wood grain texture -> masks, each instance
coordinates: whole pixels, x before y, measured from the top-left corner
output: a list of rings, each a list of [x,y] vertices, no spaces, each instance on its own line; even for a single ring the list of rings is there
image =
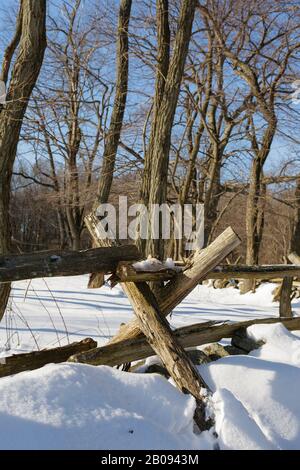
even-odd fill
[[[82,251],[54,251],[40,252],[18,255],[6,255],[0,257],[0,282],[5,282],[42,277],[61,276],[69,276],[89,273],[94,270],[96,271],[111,272],[115,270],[120,260],[135,260],[139,258],[139,253],[137,249],[134,245],[123,246],[107,248],[99,248]]]
[[[300,330],[300,317],[290,319],[270,318],[256,319],[233,323],[211,321],[187,326],[178,329],[173,332],[181,344],[185,348],[199,346],[205,344],[217,342],[224,338],[230,338],[236,330],[256,324],[268,324],[281,323],[289,330]],[[96,348],[84,353],[75,355],[68,359],[72,362],[78,362],[96,365],[108,365],[112,366],[144,359],[155,354],[154,350],[148,343],[145,337],[128,339],[115,343],[108,344],[102,347]]]
[[[160,310],[165,317],[194,289],[198,283],[234,249],[240,244],[240,239],[230,226],[210,244],[207,248],[196,251],[194,255],[189,260],[189,264],[183,272],[177,274],[162,290],[160,297],[157,299]],[[110,341],[110,343],[117,342],[125,339],[136,338],[141,334],[138,322],[137,320],[133,320],[123,327],[121,331]],[[129,283],[122,283],[125,294],[130,295],[130,292],[127,291]]]
[[[65,346],[46,350],[36,351],[28,353],[15,355],[0,359],[0,377],[4,377],[24,371],[33,370],[41,367],[49,363],[58,363],[66,361],[72,355],[93,349],[97,346],[97,342],[90,338],[87,338],[79,342],[75,342]]]

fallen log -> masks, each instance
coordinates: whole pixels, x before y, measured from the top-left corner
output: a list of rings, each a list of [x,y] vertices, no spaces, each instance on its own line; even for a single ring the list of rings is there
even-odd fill
[[[221,265],[216,267],[205,276],[205,279],[227,280],[232,279],[260,279],[267,280],[271,279],[275,281],[281,282],[283,278],[288,276],[292,277],[296,277],[300,276],[300,265],[262,265],[258,266],[238,265]],[[168,269],[159,272],[135,271],[131,264],[129,263],[120,263],[117,268],[116,274],[120,282],[133,282],[171,280],[176,274],[176,270]]]
[[[171,279],[165,287],[161,290],[161,294],[157,299],[161,313],[166,316],[194,289],[199,282],[235,248],[240,244],[240,240],[231,227],[229,227],[220,235],[207,247],[201,250],[197,250],[193,256],[188,260],[188,264],[185,270],[179,273]],[[138,337],[141,333],[139,326],[138,320],[134,320],[123,326],[120,331],[109,343],[114,343],[126,339]],[[131,283],[123,283],[122,285],[125,292],[129,297],[128,286]]]
[[[126,245],[107,248],[98,248],[81,251],[48,251],[17,255],[6,255],[0,257],[0,283],[41,277],[64,276],[69,276],[89,273],[94,270],[107,273],[115,270],[120,261],[132,261],[140,258],[139,251],[135,245]]]
[[[213,322],[213,321],[186,326],[178,329],[172,332],[179,341],[182,347],[187,348],[220,341],[224,338],[231,338],[235,331],[243,327],[246,328],[254,324],[264,324],[281,323],[289,330],[300,330],[300,317],[290,319],[268,318],[251,320],[233,323],[223,322]],[[113,343],[70,357],[68,361],[98,365],[106,365],[113,366],[136,361],[144,359],[155,354],[155,352],[144,336],[139,338],[127,339],[117,343]]]
[[[0,377],[3,377],[11,375],[24,371],[33,370],[41,367],[49,363],[58,363],[66,361],[72,355],[96,348],[97,342],[90,338],[87,338],[79,342],[75,342],[65,346],[56,348],[15,355],[3,358],[0,358]]]

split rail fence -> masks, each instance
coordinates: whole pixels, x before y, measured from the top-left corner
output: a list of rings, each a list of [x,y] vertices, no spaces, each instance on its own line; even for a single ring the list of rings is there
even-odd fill
[[[103,239],[98,231],[97,218],[91,213],[86,219],[86,225],[97,248],[83,251],[55,251],[16,255],[7,255],[0,257],[0,283],[42,277],[79,275],[93,272],[97,273],[93,283],[100,288],[104,279],[104,275],[108,275],[112,286],[119,282],[132,306],[136,318],[121,327],[119,332],[104,346],[98,348],[96,342],[90,338],[58,348],[17,355],[2,359],[0,363],[0,377],[38,368],[50,362],[61,362],[65,361],[114,366],[139,360],[155,354],[159,356],[176,385],[182,392],[191,394],[195,397],[197,405],[194,420],[200,431],[209,428],[212,424],[205,416],[206,394],[204,390],[209,388],[192,362],[185,349],[231,337],[238,330],[255,323],[266,323],[281,322],[290,330],[300,329],[300,318],[293,318],[290,303],[290,289],[294,278],[300,278],[300,259],[294,253],[290,255],[291,265],[246,266],[242,265],[223,265],[219,264],[240,244],[240,239],[230,226],[207,247],[194,253],[180,269],[161,269],[157,272],[141,272],[134,269],[133,262],[140,260],[138,249],[132,245],[121,246],[117,242]],[[282,279],[280,298],[280,316],[276,318],[269,318],[233,323],[212,321],[188,326],[172,331],[166,318],[179,303],[204,279]],[[155,296],[147,282],[165,281]]]

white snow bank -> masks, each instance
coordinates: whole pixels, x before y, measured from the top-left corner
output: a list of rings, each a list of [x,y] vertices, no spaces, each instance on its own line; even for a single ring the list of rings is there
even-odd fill
[[[199,436],[193,434],[193,415],[195,403],[193,398],[182,394],[165,379],[155,374],[127,373],[104,366],[99,367],[67,363],[59,365],[49,365],[38,370],[0,379],[0,449],[211,449],[215,443],[211,433],[206,432]],[[260,349],[252,353],[258,356],[228,356],[215,362],[200,366],[201,375],[213,391],[212,404],[215,414],[219,445],[221,449],[300,449],[300,402],[297,395],[300,385],[300,367],[286,363],[292,359],[291,352],[299,349],[300,340],[281,325],[260,325],[249,328],[251,336],[268,342]]]
[[[251,291],[245,294],[241,294],[239,290],[233,287],[223,288],[225,289],[216,289],[210,286],[204,285],[200,285],[195,289],[191,295],[191,297],[196,295],[206,301],[210,301],[219,304],[235,306],[236,305],[240,305],[260,307],[275,307],[278,315],[278,303],[273,302],[273,295],[272,293],[277,284],[269,282],[270,283],[263,283],[256,289],[255,293],[251,292]]]
[[[156,374],[152,375],[129,374],[105,366],[97,367],[78,364],[63,364],[59,365],[49,365],[36,371],[26,372],[0,380],[0,449],[182,449],[211,448],[211,438],[207,432],[200,437],[193,434],[193,425],[194,399],[181,393],[164,379]]]
[[[229,356],[206,366],[200,366],[201,372],[211,389],[218,392],[214,395],[216,410],[216,425],[219,436],[220,449],[300,449],[300,402],[298,396],[298,392],[300,385],[300,377],[299,368],[289,365],[276,362],[272,362],[249,356]]]
[[[280,362],[294,365],[300,367],[300,344],[299,337],[287,330],[283,325],[278,323],[273,325],[259,324],[253,325],[246,330],[249,336],[258,341],[262,340],[266,343],[260,348],[252,352],[251,355],[262,359]]]
[[[213,397],[216,419],[216,431],[218,435],[219,446],[223,450],[231,449],[236,450],[252,450],[273,449],[272,443],[270,443],[264,435],[255,421],[248,413],[248,411],[240,401],[226,388],[222,388],[216,392]]]
[[[211,448],[212,442],[209,435],[195,436],[192,432],[192,418],[193,400],[181,394],[166,380],[156,375],[130,374],[103,367],[95,367],[76,364],[51,365],[36,371],[19,374],[13,377],[0,379],[0,449],[53,449],[123,449],[127,448],[196,449]],[[267,343],[249,356],[228,357],[200,368],[214,392],[213,398],[221,448],[238,449],[300,448],[299,430],[300,412],[298,403],[300,342],[296,332],[290,333],[281,325],[254,325],[247,330],[257,340],[263,339]],[[41,348],[67,344],[67,338],[62,316],[66,323],[70,341],[77,341],[91,335],[101,345],[119,329],[120,322],[129,322],[133,317],[132,308],[118,285],[112,290],[105,286],[98,290],[87,290],[88,275],[62,278],[36,279],[14,283],[12,309],[8,311],[0,326],[0,357],[36,349],[36,342]],[[200,285],[174,310],[171,320],[172,328],[209,320],[226,320],[239,321],[261,317],[278,316],[278,303],[272,303],[273,284],[263,284],[253,293],[242,295],[234,288],[218,289]],[[293,312],[300,314],[299,298],[293,301]],[[157,362],[157,358],[149,358],[146,363]]]

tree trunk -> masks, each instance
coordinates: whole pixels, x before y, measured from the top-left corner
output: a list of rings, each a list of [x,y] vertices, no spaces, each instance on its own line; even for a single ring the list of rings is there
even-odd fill
[[[169,15],[169,0],[156,0],[156,14],[157,36],[157,56],[156,75],[155,92],[153,104],[153,117],[150,138],[150,142],[154,142],[156,131],[156,125],[159,111],[165,87],[166,78],[168,73],[170,57],[170,38]],[[148,205],[151,183],[151,175],[152,161],[150,156],[151,148],[150,143],[144,160],[143,178],[140,193],[140,200],[146,205]],[[143,240],[139,240],[139,241],[144,248],[145,244]]]
[[[0,282],[5,282],[42,277],[63,276],[69,276],[89,273],[94,269],[107,273],[115,271],[119,262],[123,260],[133,261],[139,259],[139,253],[136,245],[121,245],[123,246],[106,247],[91,249],[83,251],[58,251],[54,250],[48,251],[17,255],[8,255],[0,257]]]
[[[144,175],[142,186],[142,202],[150,208],[155,204],[162,204],[166,202],[168,169],[171,135],[183,73],[191,36],[193,22],[197,1],[195,0],[182,0],[176,35],[172,57],[168,66],[167,74],[162,93],[156,93],[155,109],[159,111],[154,115],[148,148],[145,157],[145,163],[146,171]],[[148,234],[146,246],[146,253],[160,259],[164,259],[164,241],[160,235],[159,239],[155,239]],[[168,59],[165,55],[169,52],[167,46],[164,53],[165,57],[163,62],[167,65]],[[163,34],[167,37],[167,31]]]
[[[296,205],[295,209],[294,226],[290,244],[290,248],[292,252],[288,257],[289,261],[295,264],[300,264],[300,178],[298,178],[296,184],[295,195]],[[292,316],[291,299],[293,282],[286,279],[282,284],[280,300],[280,315]]]
[[[101,172],[98,186],[97,197],[94,204],[95,211],[99,204],[107,203],[112,183],[116,157],[122,128],[127,97],[128,81],[129,63],[128,30],[131,11],[132,0],[121,0],[120,4],[118,28],[117,61],[117,74],[114,103],[110,122],[110,126],[104,144],[104,151]]]
[[[300,255],[300,176],[297,180],[295,195],[296,204],[295,211],[294,224],[294,228],[291,241],[291,251],[296,253],[296,254]]]
[[[259,252],[263,234],[265,205],[266,187],[262,184],[263,170],[263,166],[265,159],[260,156],[253,159],[250,180],[249,191],[247,199],[246,216],[246,263],[249,265],[257,265],[259,261]],[[254,281],[245,280],[242,285],[241,293],[245,293],[252,289]]]
[[[7,94],[7,102],[0,111],[0,237],[0,254],[10,253],[10,224],[9,217],[10,189],[13,166],[15,160],[18,142],[23,119],[32,90],[37,80],[42,63],[46,46],[46,28],[45,24],[46,10],[46,0],[22,0],[19,16],[17,21],[18,39],[7,48],[12,50],[11,58],[2,65],[6,72],[1,74],[6,83],[8,75],[12,56],[19,44],[18,52],[12,72]],[[10,288],[9,284],[0,287],[0,321],[4,314],[9,294]]]

